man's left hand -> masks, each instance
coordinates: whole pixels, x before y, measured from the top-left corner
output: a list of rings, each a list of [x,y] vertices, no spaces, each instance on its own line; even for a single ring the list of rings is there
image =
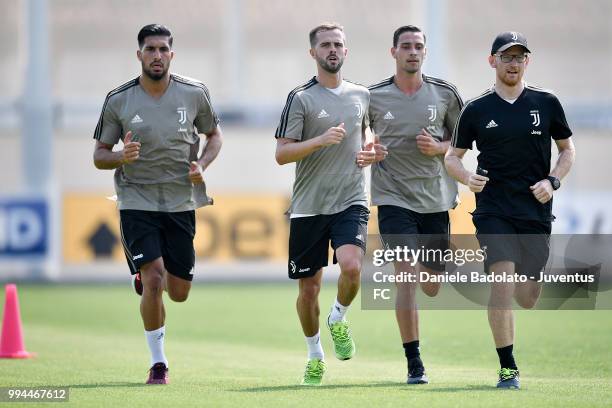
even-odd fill
[[[376,153],[373,149],[373,143],[370,142],[365,145],[362,150],[357,153],[356,162],[358,166],[362,168],[370,165],[375,162],[376,158]]]
[[[531,190],[534,196],[539,202],[543,204],[551,200],[553,196],[553,189],[551,184],[548,179],[544,179],[529,187]]]
[[[190,180],[193,184],[200,184],[204,182],[203,177],[203,170],[201,166],[197,162],[193,161],[190,164],[189,176]]]
[[[428,156],[433,157],[444,153],[441,143],[430,134],[426,129],[422,129],[420,133],[416,136],[417,146],[421,153]]]
[[[388,153],[388,148],[380,143],[380,139],[378,135],[375,135],[374,140],[373,148],[375,152],[376,156],[375,158],[375,162],[379,162],[383,160],[387,157]]]

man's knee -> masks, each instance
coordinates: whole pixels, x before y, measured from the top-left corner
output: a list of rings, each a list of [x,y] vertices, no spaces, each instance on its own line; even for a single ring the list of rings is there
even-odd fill
[[[163,276],[164,272],[163,263],[157,260],[150,263],[143,265],[140,269],[141,279],[143,287],[143,291],[148,292],[156,293],[161,293],[164,288]]]
[[[172,301],[177,302],[183,302],[187,300],[191,286],[190,282],[182,283],[182,281],[180,286],[169,284],[167,289],[168,295]]]
[[[360,276],[361,268],[361,260],[357,258],[350,258],[339,262],[340,269],[342,274],[352,280],[359,280]]]
[[[168,294],[171,300],[175,302],[183,302],[187,300],[189,294],[189,290],[183,290],[179,291],[175,290],[170,290],[169,289]]]
[[[187,300],[191,287],[191,281],[184,280],[169,273],[166,273],[166,289],[171,300],[175,302],[183,302]]]
[[[429,297],[435,297],[438,293],[441,286],[440,282],[437,282],[435,278],[441,273],[440,271],[421,266],[419,272],[419,276],[420,286],[423,292]],[[425,276],[428,277],[424,279],[420,279]],[[424,271],[426,275],[422,275]]]
[[[524,297],[526,298],[517,297],[516,300],[519,305],[520,306],[525,309],[530,309],[534,308],[537,303],[538,299],[537,297]]]
[[[441,286],[439,282],[422,282],[421,284],[421,288],[423,292],[424,293],[429,297],[434,297],[438,294],[440,287]]]
[[[541,291],[541,286],[533,286],[526,289],[519,291],[515,297],[516,302],[524,309],[530,309],[534,308],[538,301]]]

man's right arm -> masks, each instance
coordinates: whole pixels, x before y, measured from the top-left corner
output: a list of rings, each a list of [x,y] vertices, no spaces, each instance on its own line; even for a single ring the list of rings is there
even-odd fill
[[[307,115],[307,110],[303,104],[299,93],[291,92],[287,100],[287,103],[282,113],[280,122],[275,135],[277,142],[275,156],[277,163],[281,165],[299,161],[316,151],[327,146],[340,143],[346,134],[343,122],[335,127],[331,127],[321,135],[303,141],[303,133],[304,121]]]
[[[131,140],[132,136],[132,132],[130,131],[125,135],[124,142],[124,147],[122,150],[113,152],[113,145],[103,143],[98,140],[97,139],[93,156],[94,166],[99,169],[114,169],[123,165],[131,163],[138,159],[140,147],[141,146],[140,142],[134,142]]]
[[[341,143],[346,133],[344,127],[344,122],[338,126],[330,128],[323,134],[308,140],[302,141],[298,141],[294,139],[283,137],[278,137],[276,151],[275,155],[277,163],[281,165],[301,160],[319,149],[332,145]]]
[[[444,159],[445,166],[448,174],[456,180],[469,187],[470,191],[477,193],[481,192],[490,178],[468,171],[464,166],[462,160],[468,148],[470,149],[475,139],[475,132],[473,128],[470,124],[469,103],[460,113],[456,121],[450,145],[447,150]]]
[[[469,171],[463,166],[462,159],[467,150],[450,146],[445,156],[445,166],[448,174],[463,184],[467,185],[471,191],[477,193],[482,191],[489,178]]]

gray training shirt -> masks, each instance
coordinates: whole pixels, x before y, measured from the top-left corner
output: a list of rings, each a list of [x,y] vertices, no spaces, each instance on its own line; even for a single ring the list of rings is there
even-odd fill
[[[132,80],[110,92],[106,98],[99,121],[94,134],[95,139],[105,144],[112,145],[123,139],[127,131],[132,131],[132,141],[141,142],[140,156],[135,162],[118,167],[115,172],[115,186],[118,198],[118,206],[120,210],[130,209],[150,211],[175,212],[193,210],[198,207],[212,203],[205,193],[205,186],[201,185],[194,187],[188,177],[190,162],[196,160],[199,146],[199,133],[209,133],[216,127],[219,121],[212,107],[208,90],[202,83],[192,79],[172,74],[169,85],[162,97],[156,100],[146,93],[139,83],[139,78]]]
[[[371,99],[369,113],[371,127],[374,133],[380,137],[381,144],[387,146],[388,152],[386,159],[372,166],[372,205],[394,205],[420,213],[430,213],[447,211],[457,205],[457,183],[446,173],[443,155],[431,157],[420,152],[416,143],[416,137],[423,128],[439,141],[449,140],[463,105],[456,88],[448,82],[423,75],[424,82],[419,90],[413,95],[406,95],[395,84],[392,77],[370,87]]]
[[[305,141],[323,134],[330,128],[344,123],[346,134],[341,143],[321,148],[296,163],[296,172],[290,213],[305,214],[334,214],[340,212],[353,205],[368,206],[365,185],[364,170],[356,165],[356,156],[362,146],[362,130],[367,124],[369,93],[366,87],[343,80],[338,91],[334,92],[322,86],[314,78],[305,84],[294,89],[288,96],[275,137]]]

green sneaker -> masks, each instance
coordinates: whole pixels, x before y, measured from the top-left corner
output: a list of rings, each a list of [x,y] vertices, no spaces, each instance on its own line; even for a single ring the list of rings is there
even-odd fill
[[[320,359],[310,359],[307,363],[301,385],[308,386],[317,386],[321,385],[323,376],[326,370],[326,365],[324,361]]]
[[[519,371],[516,369],[502,368],[498,371],[499,379],[496,387],[506,389],[520,389]]]
[[[351,333],[347,321],[341,321],[330,324],[328,315],[327,323],[330,330],[333,342],[336,356],[339,360],[347,360],[352,358],[356,351],[355,344],[351,336]]]

